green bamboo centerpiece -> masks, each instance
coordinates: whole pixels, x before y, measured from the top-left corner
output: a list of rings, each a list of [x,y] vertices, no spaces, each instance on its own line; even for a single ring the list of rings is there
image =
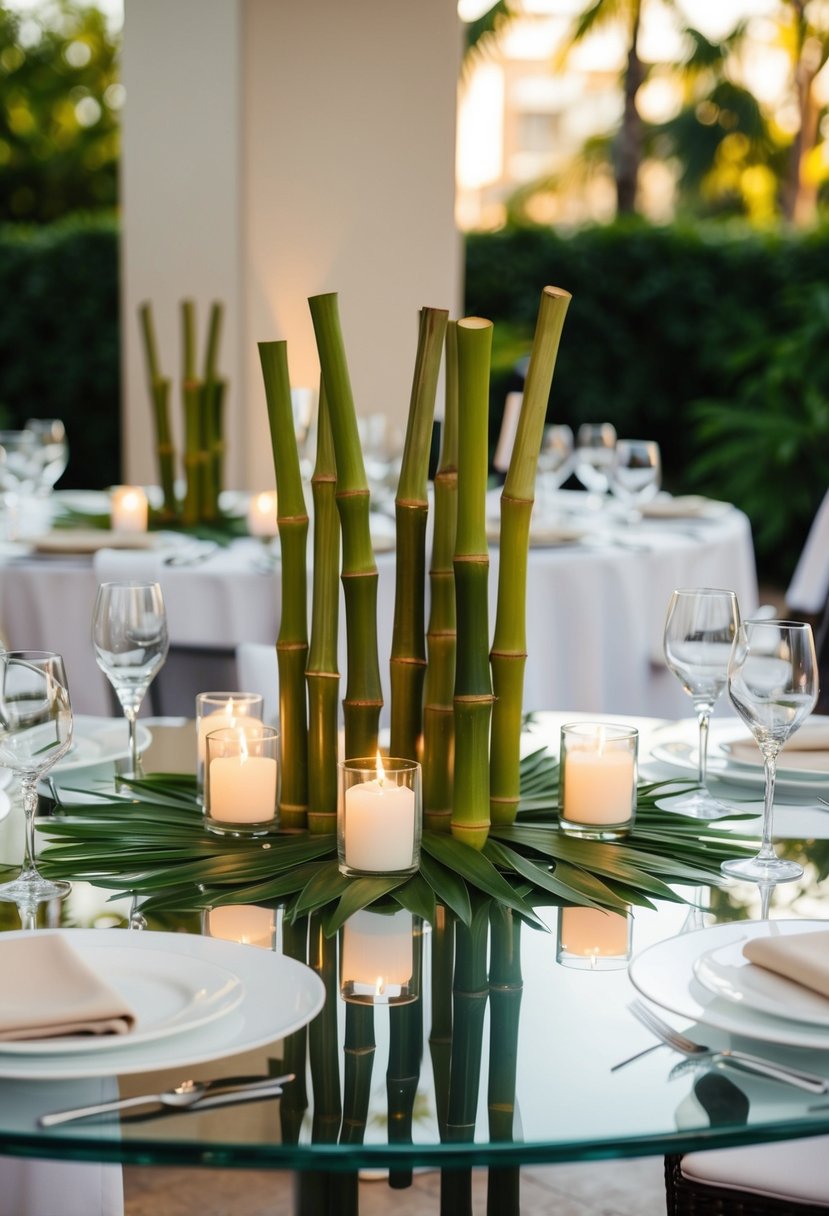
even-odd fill
[[[336,500],[341,522],[343,551],[342,576],[345,602],[347,647],[347,678],[344,708],[346,758],[375,755],[380,713],[383,702],[379,669],[377,638],[377,570],[371,540],[369,520],[370,501],[339,315],[336,292],[310,297],[309,303],[329,408],[337,472]]]
[[[431,564],[429,573],[430,593],[430,611],[427,635],[427,665],[424,688],[423,731],[423,797],[425,826],[432,830],[449,832],[452,808],[454,745],[454,713],[453,698],[455,675],[456,626],[455,584],[453,563],[457,522],[457,437],[458,415],[457,358],[457,322],[448,321],[446,334],[445,405],[439,464],[434,481],[434,519]]]
[[[279,677],[281,780],[279,804],[280,823],[284,828],[306,828],[308,801],[308,746],[305,672],[308,653],[307,620],[307,543],[308,519],[294,434],[286,342],[260,342],[259,349],[266,394],[277,486],[278,522],[282,559],[282,607],[279,633],[276,645]]]
[[[312,479],[314,510],[314,568],[311,634],[307,673],[309,721],[308,746],[308,828],[313,833],[336,832],[339,673],[337,651],[339,606],[339,519],[336,502],[336,466],[325,385],[321,380],[319,399],[316,463]]]
[[[163,495],[163,514],[166,520],[174,520],[179,510],[175,493],[175,452],[170,424],[169,411],[170,380],[162,375],[159,362],[151,306],[149,302],[145,302],[138,308],[147,369],[148,386],[152,402],[155,431],[156,451],[160,483]]]
[[[488,1102],[490,1141],[495,1144],[513,1140],[519,1021],[523,987],[520,952],[521,921],[514,911],[494,901],[490,910],[490,957],[489,980],[490,1027]],[[520,1216],[520,1172],[518,1167],[493,1167],[488,1171],[487,1210],[495,1216]]]
[[[458,627],[454,700],[455,743],[454,788],[451,828],[453,837],[479,850],[486,844],[489,828],[489,736],[493,697],[489,661],[488,602],[489,559],[486,535],[486,492],[488,465],[488,410],[490,361],[493,327],[491,321],[473,317],[457,322],[459,410],[458,435],[458,513],[454,568]]]
[[[444,309],[424,308],[420,311],[418,344],[402,462],[395,504],[396,532],[396,577],[393,631],[390,662],[391,724],[390,754],[394,756],[417,760],[421,746],[424,680],[426,667],[425,634],[425,590],[428,466],[438,378],[448,314]]]
[[[214,302],[211,307],[202,387],[201,391],[202,441],[200,488],[200,515],[203,521],[214,522],[219,516],[218,498],[221,487],[222,463],[222,408],[225,384],[217,378],[218,352],[223,316],[223,308],[219,302]]]
[[[182,335],[182,396],[184,419],[184,443],[183,466],[185,477],[185,494],[181,510],[184,526],[195,526],[199,521],[202,501],[201,486],[203,440],[202,427],[202,383],[196,376],[196,329],[195,306],[192,300],[182,300],[181,305]]]
[[[551,384],[564,321],[571,295],[562,289],[547,286],[543,289],[515,440],[501,500],[500,559],[496,621],[491,658],[495,702],[492,717],[490,812],[493,824],[508,825],[514,821],[519,801],[520,774],[519,769],[526,643],[526,591],[529,538],[536,472]]]

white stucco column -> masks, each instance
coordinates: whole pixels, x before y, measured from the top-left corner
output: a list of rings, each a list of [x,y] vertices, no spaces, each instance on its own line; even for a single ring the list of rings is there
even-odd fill
[[[384,412],[403,420],[408,404],[420,306],[446,306],[457,317],[461,300],[461,243],[454,224],[455,111],[460,39],[455,0],[422,0],[406,6],[382,0],[307,0],[293,5],[274,0],[126,0],[124,68],[126,91],[122,191],[123,206],[124,475],[134,481],[153,481],[157,475],[136,308],[144,298],[153,301],[164,370],[175,375],[174,424],[179,435],[180,344],[178,302],[186,296],[197,301],[202,349],[210,300],[222,299],[227,307],[220,370],[229,377],[227,483],[254,490],[274,482],[257,346],[260,340],[287,339],[292,384],[317,387],[319,371],[306,297],[325,290],[338,293],[358,412]]]

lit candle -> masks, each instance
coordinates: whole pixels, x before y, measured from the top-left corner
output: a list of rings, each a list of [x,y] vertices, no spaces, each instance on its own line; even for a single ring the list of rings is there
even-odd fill
[[[148,531],[148,498],[143,488],[134,486],[115,486],[111,492],[111,521],[114,531],[137,533]]]
[[[589,958],[625,957],[629,947],[629,919],[627,915],[583,907],[564,907],[560,911],[559,946],[566,954]]]
[[[276,813],[277,777],[277,762],[274,756],[251,753],[251,748],[257,751],[264,750],[263,745],[272,741],[264,732],[268,732],[272,737],[276,734],[263,727],[263,738],[250,742],[242,728],[235,730],[225,730],[220,735],[210,734],[207,740],[208,753],[207,776],[207,813],[209,819],[229,824],[260,824],[272,821]],[[216,740],[214,759],[213,745]]]
[[[273,910],[255,905],[236,905],[210,908],[207,919],[207,934],[212,937],[272,949],[275,928],[275,915]]]
[[[247,521],[248,531],[251,536],[271,538],[278,534],[277,515],[277,494],[273,491],[256,493],[250,500],[247,511]]]
[[[205,759],[207,734],[223,729],[237,728],[243,731],[248,739],[254,739],[261,736],[262,724],[258,717],[249,712],[242,701],[230,697],[224,708],[217,709],[198,718],[197,733],[197,757],[199,766],[203,766]]]
[[[597,826],[625,824],[632,819],[635,801],[637,733],[634,729],[591,724],[575,724],[562,728],[561,781],[561,821]]]
[[[364,995],[380,1002],[398,994],[410,984],[414,969],[413,915],[403,909],[391,914],[383,914],[362,910],[351,916],[344,926],[341,967],[341,990],[345,996]]]
[[[351,785],[344,792],[344,840],[345,864],[351,870],[369,873],[389,873],[412,868],[416,818],[416,795],[413,789],[386,779],[379,752],[375,779]]]

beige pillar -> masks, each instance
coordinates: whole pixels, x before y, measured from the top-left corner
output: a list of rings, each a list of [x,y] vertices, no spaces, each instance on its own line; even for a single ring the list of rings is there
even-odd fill
[[[299,5],[266,0],[126,0],[124,75],[126,87],[123,194],[125,476],[142,481],[156,477],[136,310],[142,299],[154,300],[163,363],[179,377],[178,301],[187,294],[198,301],[202,340],[210,299],[222,298],[228,306],[221,364],[231,383],[228,411],[228,482],[251,490],[274,483],[256,342],[286,338],[292,384],[316,387],[319,373],[306,297],[321,291],[338,292],[358,411],[405,418],[416,342],[417,312],[422,305],[444,306],[457,316],[461,298],[461,247],[454,223],[455,106],[460,40],[455,0],[422,0],[406,6],[382,0],[305,0]]]

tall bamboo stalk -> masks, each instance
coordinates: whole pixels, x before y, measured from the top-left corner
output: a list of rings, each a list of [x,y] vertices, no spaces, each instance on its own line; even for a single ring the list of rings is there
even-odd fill
[[[523,987],[520,952],[521,923],[517,915],[504,905],[493,902],[490,911],[491,940],[489,981],[490,1025],[488,1103],[490,1141],[495,1144],[513,1140],[519,1021]],[[488,1178],[487,1209],[491,1216],[520,1216],[520,1172],[518,1167],[490,1167]]]
[[[481,850],[489,832],[489,736],[493,697],[489,663],[488,592],[489,559],[486,535],[486,487],[488,467],[488,414],[490,361],[493,327],[490,321],[473,317],[457,322],[459,406],[458,447],[458,519],[454,565],[458,630],[454,700],[455,740],[454,789],[451,829],[455,838]]]
[[[174,519],[177,513],[177,503],[175,493],[175,454],[169,418],[169,402],[170,380],[161,374],[157,350],[151,304],[146,302],[139,307],[139,312],[147,369],[148,386],[153,407],[156,449],[160,483],[163,494],[163,514],[168,519]]]
[[[429,1044],[434,1082],[437,1124],[441,1141],[446,1140],[446,1124],[448,1105],[452,1031],[452,996],[455,936],[453,918],[444,905],[439,904],[436,909],[436,917],[431,938],[431,1016]]]
[[[423,792],[425,827],[449,832],[452,808],[454,745],[454,715],[453,698],[455,675],[456,624],[455,588],[453,562],[457,522],[457,432],[458,422],[457,335],[456,322],[449,321],[446,332],[445,404],[439,465],[434,481],[434,524],[430,573],[430,612],[427,636],[427,666],[424,685],[423,734]]]
[[[370,1097],[374,1058],[376,1047],[374,1025],[374,1006],[346,1002],[344,1053],[343,1110],[340,1138],[341,1144],[362,1144],[365,1134]],[[338,1192],[337,1216],[358,1216],[358,1175],[354,1173],[342,1176]]]
[[[438,378],[448,315],[445,309],[424,308],[420,311],[418,344],[401,470],[395,505],[396,527],[396,588],[390,666],[391,707],[391,754],[413,760],[418,758],[422,734],[423,690],[426,665],[425,636],[425,588],[428,466]]]
[[[369,522],[370,502],[340,321],[336,292],[310,297],[309,303],[328,400],[337,471],[336,499],[342,527],[343,561],[342,574],[345,602],[347,646],[347,679],[344,705],[346,758],[375,755],[380,713],[383,704],[377,647],[377,570],[372,547]]]
[[[182,386],[182,392],[184,415],[184,443],[183,466],[185,478],[185,494],[181,510],[182,521],[185,526],[194,526],[199,522],[201,505],[201,477],[203,465],[202,454],[202,414],[201,383],[193,378],[184,382]]]
[[[526,589],[529,536],[536,472],[551,384],[564,321],[571,295],[562,289],[550,286],[543,288],[516,436],[501,500],[500,559],[496,621],[491,658],[495,702],[492,721],[490,812],[494,824],[504,825],[513,823],[520,799],[520,739],[523,705],[524,672],[526,661]]]
[[[223,316],[223,307],[220,302],[214,301],[211,307],[206,348],[202,390],[202,436],[203,440],[201,486],[201,518],[207,521],[213,521],[218,517],[219,471],[216,455],[221,441],[221,409],[217,401],[222,395],[222,385],[218,377],[218,352]]]
[[[308,1104],[306,1080],[308,1027],[304,1026],[286,1037],[283,1044],[283,1060],[285,1071],[294,1074],[295,1079],[285,1090],[280,1100],[280,1118],[282,1141],[286,1143],[298,1143],[305,1112]],[[293,923],[282,917],[283,954],[304,964],[307,960],[308,919],[304,917]]]
[[[282,556],[282,598],[280,628],[276,646],[279,678],[281,781],[279,804],[280,821],[283,827],[301,829],[306,826],[308,801],[307,718],[305,672],[308,653],[307,618],[307,543],[308,521],[294,432],[286,342],[259,342],[260,360],[264,378],[277,487],[279,533]]]
[[[419,1081],[423,1044],[423,1005],[420,979],[422,967],[423,935],[418,923],[414,928],[413,957],[415,973],[417,978],[417,999],[404,1005],[392,1006],[389,1011],[389,1051],[386,1077],[389,1143],[411,1143],[413,1114]],[[412,1168],[408,1167],[389,1170],[389,1186],[393,1189],[405,1189],[412,1183]]]
[[[313,561],[314,567],[311,636],[306,677],[308,690],[309,720],[308,750],[309,770],[308,795],[308,828],[313,833],[336,832],[339,673],[337,651],[339,606],[339,520],[336,503],[336,467],[325,385],[320,381],[316,462],[312,480],[314,511]]]
[[[309,1025],[309,1055],[314,1104],[313,1111],[312,1140],[316,1142],[337,1144],[339,1135],[342,1111],[339,1066],[339,1041],[337,1015],[339,999],[337,957],[338,939],[336,935],[327,938],[324,933],[321,914],[315,914],[310,919],[309,944],[309,964],[320,976],[325,986],[326,998],[323,1008]]]

